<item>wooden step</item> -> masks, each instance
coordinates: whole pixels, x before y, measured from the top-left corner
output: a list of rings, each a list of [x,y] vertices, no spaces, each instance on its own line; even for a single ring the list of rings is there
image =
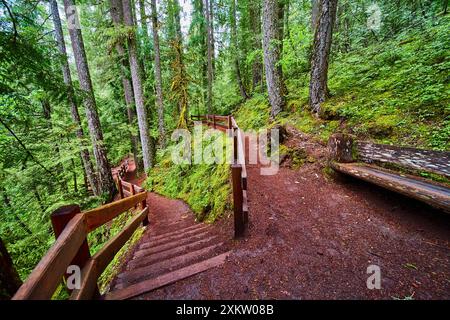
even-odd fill
[[[179,219],[177,220],[163,220],[156,222],[154,222],[150,225],[153,227],[164,227],[164,229],[171,229],[175,230],[184,228],[197,224],[190,219]]]
[[[123,289],[117,290],[107,294],[104,298],[107,300],[120,300],[129,299],[145,293],[159,288],[189,277],[215,267],[219,266],[224,263],[230,252],[226,252],[217,256],[177,270],[168,273],[130,286]]]
[[[177,256],[164,260],[160,261],[157,263],[147,265],[147,266],[138,268],[119,274],[118,277],[121,281],[130,283],[135,282],[139,280],[144,280],[150,277],[154,277],[160,274],[174,270],[188,264],[192,264],[195,260],[206,256],[207,255],[212,253],[221,246],[223,245],[223,243],[219,243],[213,245],[190,252],[182,255]],[[116,289],[120,287],[116,285]],[[121,284],[125,286],[127,284]]]
[[[185,246],[190,244],[210,237],[214,237],[214,235],[210,234],[209,231],[204,231],[204,232],[196,234],[183,238],[166,243],[162,244],[158,246],[144,249],[140,249],[134,253],[134,258],[139,258],[148,256],[157,253],[175,248],[181,246]]]
[[[190,229],[186,231],[179,230],[179,231],[168,236],[167,236],[160,238],[155,238],[150,236],[149,238],[145,240],[146,242],[140,246],[140,249],[145,249],[153,247],[156,247],[166,243],[174,241],[194,235],[198,233],[202,233],[206,231],[204,230],[210,227],[208,226],[204,226],[202,227],[197,228],[193,229]]]
[[[167,249],[156,252],[152,252],[146,253],[136,252],[134,258],[128,264],[128,266],[134,268],[151,264],[186,252],[191,251],[211,242],[217,238],[216,236],[212,236],[207,238],[202,239],[182,245],[178,245],[176,244]]]
[[[146,248],[150,246],[156,241],[157,241],[174,236],[176,236],[182,234],[186,234],[195,233],[195,231],[205,229],[209,227],[209,226],[202,224],[197,224],[195,225],[169,232],[158,235],[154,235],[150,234],[147,239],[153,241],[151,242],[142,243],[141,248]]]

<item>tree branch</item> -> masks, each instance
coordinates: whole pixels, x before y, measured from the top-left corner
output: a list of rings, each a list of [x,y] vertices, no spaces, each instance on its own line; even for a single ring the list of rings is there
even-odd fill
[[[46,171],[48,173],[52,176],[52,172],[48,170],[45,166],[36,159],[32,153],[31,153],[20,139],[5,122],[0,118],[0,122],[11,134],[17,140],[21,146],[33,160],[33,161]]]
[[[16,22],[15,18],[11,10],[6,1],[7,0],[1,0],[1,1],[4,5],[5,6],[12,21],[13,25],[14,34],[14,38],[13,42],[16,43],[18,36],[18,34]]]

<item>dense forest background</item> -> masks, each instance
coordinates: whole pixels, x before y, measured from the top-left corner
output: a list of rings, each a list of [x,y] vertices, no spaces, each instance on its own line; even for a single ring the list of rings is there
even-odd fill
[[[157,0],[85,0],[76,2],[81,29],[72,28],[70,7],[75,1],[0,0],[0,151],[0,238],[6,246],[22,280],[26,277],[53,242],[49,214],[63,204],[78,203],[83,209],[96,206],[111,199],[115,191],[110,169],[130,154],[148,174],[158,192],[175,197],[184,197],[195,210],[211,222],[226,209],[227,166],[212,169],[202,164],[180,183],[180,168],[169,164],[167,158],[171,132],[176,128],[189,126],[189,114],[236,114],[238,123],[245,129],[257,129],[287,123],[324,141],[335,131],[346,131],[366,139],[449,151],[450,132],[449,75],[450,24],[447,12],[448,1],[408,0]],[[113,233],[114,226],[97,230],[90,239],[93,250]],[[205,217],[205,207],[214,213]],[[213,194],[204,190],[220,190]],[[193,196],[185,195],[189,189]]]

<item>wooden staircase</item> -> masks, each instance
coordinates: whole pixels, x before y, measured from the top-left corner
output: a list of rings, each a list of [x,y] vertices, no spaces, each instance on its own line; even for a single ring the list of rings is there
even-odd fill
[[[212,227],[205,224],[192,221],[184,221],[180,219],[176,221],[162,221],[153,226],[151,224],[140,242],[136,247],[131,258],[125,265],[123,270],[112,283],[110,292],[105,295],[105,299],[118,300],[134,298],[159,288],[218,266],[224,263],[229,252],[226,244],[222,240],[220,236],[214,234]],[[159,231],[159,233],[153,232],[152,228]],[[166,226],[161,230],[162,225]]]
[[[98,280],[115,256],[130,238],[141,223],[147,228],[139,242],[128,254],[128,259],[123,266],[121,271],[111,283],[109,292],[100,298],[110,300],[138,298],[146,298],[145,294],[162,287],[222,265],[231,251],[230,235],[227,230],[197,222],[189,208],[180,208],[176,200],[168,199],[161,201],[156,194],[151,194],[135,183],[138,180],[126,176],[135,182],[123,180],[129,171],[129,161],[125,160],[120,167],[113,170],[119,193],[116,201],[82,213],[79,206],[75,205],[62,207],[52,213],[51,220],[57,239],[50,249],[38,264],[12,299],[19,300],[37,299],[41,300],[50,299],[60,284],[63,277],[68,277],[67,268],[73,265],[80,267],[81,286],[71,291],[70,300],[87,300],[99,298]],[[244,237],[248,225],[247,178],[245,167],[244,137],[243,133],[232,116],[223,116],[210,115],[193,117],[216,129],[227,130],[233,138],[233,162],[231,166],[233,194],[234,234],[235,240]],[[122,214],[131,210],[135,215],[121,231],[111,238],[91,257],[87,235]],[[141,211],[136,212],[139,206]]]

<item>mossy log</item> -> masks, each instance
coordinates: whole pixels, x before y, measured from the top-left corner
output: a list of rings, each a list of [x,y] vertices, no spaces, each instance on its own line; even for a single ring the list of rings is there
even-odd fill
[[[329,156],[331,160],[342,163],[347,163],[354,162],[353,151],[353,138],[347,134],[338,133],[331,136],[328,142],[328,146]]]
[[[407,168],[424,171],[434,172],[434,173],[450,177],[450,152],[427,150],[408,147],[402,147],[386,145],[376,144],[368,142],[356,142],[356,148],[358,156],[358,160],[369,163],[375,162],[392,163],[400,165]]]

